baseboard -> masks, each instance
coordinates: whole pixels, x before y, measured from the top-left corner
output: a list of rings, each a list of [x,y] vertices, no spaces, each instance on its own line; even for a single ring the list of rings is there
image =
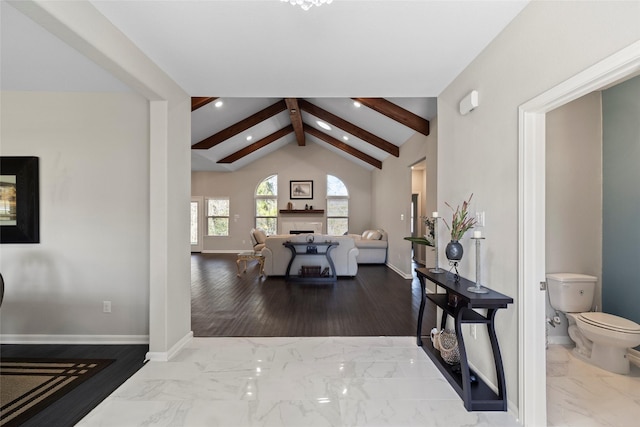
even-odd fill
[[[548,344],[563,345],[572,345],[573,343],[569,336],[548,336],[547,339]]]
[[[243,252],[251,251],[253,249],[249,248],[244,248],[246,249],[226,250],[202,250],[201,253],[211,253],[209,254],[218,253],[228,253],[237,254]]]
[[[149,352],[146,354],[145,361],[155,361],[166,362],[170,360],[185,346],[193,339],[193,332],[191,331],[187,334],[166,352]]]
[[[629,349],[627,353],[627,356],[630,362],[634,365],[638,367],[640,367],[640,351],[633,349]]]
[[[116,345],[149,344],[149,335],[55,335],[33,334],[4,334],[0,336],[0,344],[64,344],[105,345],[103,344]]]
[[[413,276],[414,275],[405,273],[400,270],[393,265],[388,263],[386,263],[386,266],[395,272],[403,278],[406,279],[413,279]]]

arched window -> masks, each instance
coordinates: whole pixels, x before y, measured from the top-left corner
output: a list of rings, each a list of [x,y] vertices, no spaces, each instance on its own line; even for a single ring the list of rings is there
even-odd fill
[[[268,235],[272,235],[277,234],[277,175],[273,175],[266,178],[256,187],[255,196],[255,227],[263,230]]]
[[[336,177],[331,175],[327,175],[327,234],[332,235],[342,235],[348,232],[349,206],[349,196],[348,191],[343,181]]]

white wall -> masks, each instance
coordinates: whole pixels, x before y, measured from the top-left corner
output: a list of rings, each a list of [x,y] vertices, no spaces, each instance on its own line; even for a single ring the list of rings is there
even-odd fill
[[[382,170],[376,170],[373,174],[373,198],[372,221],[375,226],[383,228],[388,234],[389,244],[387,264],[405,276],[410,277],[412,273],[411,262],[411,244],[403,238],[410,235],[410,218],[412,186],[410,166],[422,158],[426,159],[427,166],[425,175],[427,183],[425,212],[431,212],[436,211],[435,205],[437,182],[437,154],[438,124],[436,119],[430,121],[430,135],[426,136],[416,132],[410,139],[401,146],[399,158],[390,157],[384,161]]]
[[[600,278],[602,270],[602,112],[600,92],[594,92],[548,113],[546,119],[546,264],[548,273],[570,272],[593,275]],[[555,327],[549,327],[549,341],[554,342],[553,336],[568,338],[566,317],[561,314],[562,324]],[[602,308],[600,280],[598,280],[594,305]],[[555,311],[548,305],[548,313],[552,318]]]
[[[1,94],[1,156],[39,156],[41,244],[1,244],[0,268],[6,281],[6,292],[2,312],[1,330],[4,343],[12,335],[69,335],[92,336],[92,340],[113,336],[130,341],[147,342],[149,331],[149,163],[148,103],[137,94],[10,92]],[[102,307],[103,300],[112,301],[112,314],[104,314]]]
[[[316,209],[326,209],[326,175],[331,174],[341,179],[346,185],[349,191],[349,207],[350,211],[349,232],[358,233],[376,225],[371,223],[371,172],[336,154],[314,143],[299,147],[293,138],[290,144],[232,173],[220,172],[192,172],[192,195],[209,197],[216,196],[229,196],[231,208],[230,237],[203,237],[203,251],[225,251],[252,248],[248,233],[254,226],[254,193],[257,185],[265,178],[274,174],[278,174],[278,197],[279,209],[286,209],[289,198],[289,180],[314,180],[314,200],[293,200],[297,208],[304,208],[304,204],[310,204]],[[293,217],[288,215],[279,219],[296,219],[323,222],[323,232],[326,232],[326,216]],[[236,214],[239,216],[237,222],[233,219]]]
[[[518,239],[518,106],[583,70],[602,59],[640,39],[640,2],[532,2],[438,97],[439,136],[438,141],[438,210],[444,212],[444,201],[457,204],[474,192],[473,208],[486,211],[483,272],[483,278],[488,286],[514,298],[514,304],[497,314],[496,323],[505,368],[508,398],[512,409],[518,400]],[[490,350],[484,333],[478,328],[478,341],[469,340],[466,347],[471,361],[482,374],[494,379]],[[463,117],[458,112],[458,102],[472,89],[479,90],[479,108]],[[464,277],[474,277],[474,256],[465,256],[459,268]],[[470,243],[467,235],[462,242],[468,249]]]

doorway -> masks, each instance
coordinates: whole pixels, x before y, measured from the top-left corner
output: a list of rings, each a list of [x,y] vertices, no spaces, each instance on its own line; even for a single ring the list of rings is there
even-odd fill
[[[545,127],[546,113],[585,95],[623,80],[640,72],[640,45],[639,41],[596,64],[559,85],[541,94],[519,107],[519,243],[518,268],[519,320],[519,399],[520,418],[524,425],[546,425],[546,376],[538,374],[545,371],[546,363],[545,311],[546,294],[544,290],[545,270]]]
[[[204,200],[203,196],[194,196],[191,198],[190,209],[190,235],[191,253],[200,253],[203,249],[203,241],[203,210]]]

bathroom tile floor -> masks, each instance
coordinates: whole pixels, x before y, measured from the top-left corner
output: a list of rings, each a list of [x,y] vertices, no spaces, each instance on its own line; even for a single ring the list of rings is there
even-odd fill
[[[448,426],[519,426],[513,415],[503,412],[467,412],[458,396],[422,350],[416,346],[414,337],[317,337],[313,338],[196,338],[170,362],[149,362],[81,421],[77,426],[159,426],[232,427],[255,426]]]
[[[549,345],[547,352],[547,420],[549,426],[582,427],[599,426],[628,427],[640,425],[640,368],[632,366],[631,375],[621,375],[608,372],[585,362],[573,356],[571,352],[573,346]]]

